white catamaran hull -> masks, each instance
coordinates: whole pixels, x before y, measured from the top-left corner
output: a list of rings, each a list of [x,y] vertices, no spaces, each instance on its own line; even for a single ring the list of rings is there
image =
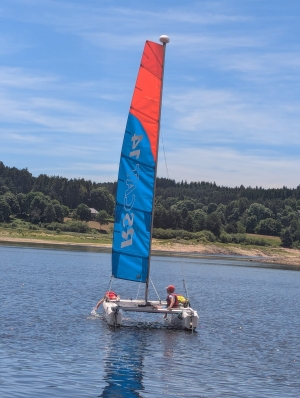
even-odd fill
[[[199,321],[199,317],[197,311],[195,311],[191,309],[183,309],[181,313],[172,317],[170,321],[170,324],[176,328],[188,329],[189,330],[194,330],[198,327]]]
[[[123,312],[132,312],[155,313],[164,315],[168,315],[166,321],[170,323],[173,327],[190,330],[194,330],[198,327],[199,319],[198,312],[189,307],[187,308],[176,308],[171,310],[167,310],[164,302],[154,301],[150,301],[147,306],[143,300],[121,300],[115,301],[104,301],[103,306],[105,318],[108,324],[112,326],[120,326],[122,323],[122,318]]]
[[[122,323],[122,312],[119,307],[116,303],[115,301],[104,301],[103,303],[104,315],[106,320],[109,325],[114,326],[120,326]]]

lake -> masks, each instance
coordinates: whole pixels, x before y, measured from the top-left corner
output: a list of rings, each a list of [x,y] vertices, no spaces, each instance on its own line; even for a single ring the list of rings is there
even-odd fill
[[[174,284],[178,293],[183,293],[183,274],[186,280],[192,306],[200,315],[199,327],[195,333],[171,329],[164,323],[161,315],[137,314],[126,315],[124,326],[115,330],[107,325],[102,316],[91,316],[91,310],[107,289],[110,281],[110,254],[85,251],[75,251],[5,246],[0,246],[0,398],[25,397],[217,397],[298,397],[300,389],[300,311],[299,307],[300,287],[300,273],[296,271],[258,268],[259,264],[239,260],[207,258],[199,259],[153,256],[151,268],[151,277],[161,298],[165,299],[165,285]],[[125,298],[136,298],[139,284],[115,279],[111,288]],[[155,291],[150,287],[150,298],[156,299]]]

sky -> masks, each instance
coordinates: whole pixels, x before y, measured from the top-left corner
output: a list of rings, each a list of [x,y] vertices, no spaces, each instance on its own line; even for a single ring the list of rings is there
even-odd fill
[[[165,34],[171,38],[167,47],[162,112],[158,176],[179,181],[206,181],[229,187],[244,186],[271,188],[289,187],[294,188],[300,184],[299,172],[300,160],[300,0],[230,0],[210,1],[168,0],[163,1],[118,0],[0,0],[0,160],[7,166],[27,169],[35,176],[43,174],[74,178],[83,178],[98,182],[116,181],[123,136],[134,86],[145,40],[158,42],[160,35]]]

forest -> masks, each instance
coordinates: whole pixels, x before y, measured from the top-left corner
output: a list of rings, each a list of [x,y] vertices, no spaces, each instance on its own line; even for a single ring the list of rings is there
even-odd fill
[[[239,243],[246,239],[245,234],[250,234],[279,236],[283,246],[288,247],[300,248],[300,185],[296,188],[289,188],[285,187],[269,189],[258,187],[253,188],[241,186],[233,188],[220,186],[210,182],[177,182],[173,180],[164,178],[158,178],[156,185],[154,224],[153,236],[161,239],[181,237],[188,238],[203,234],[211,241],[217,240],[226,243],[235,242]],[[52,223],[58,223],[63,224],[65,218],[71,215],[76,220],[87,221],[91,218],[90,208],[94,208],[101,213],[103,222],[114,213],[116,187],[116,182],[98,183],[82,179],[69,179],[58,176],[48,176],[44,174],[35,177],[26,169],[5,166],[0,160],[0,223],[10,223],[12,216],[23,217],[33,224],[47,227]]]

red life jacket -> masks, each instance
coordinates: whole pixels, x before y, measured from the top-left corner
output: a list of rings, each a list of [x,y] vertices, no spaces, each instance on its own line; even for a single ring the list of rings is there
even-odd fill
[[[170,296],[174,297],[175,298],[174,305],[173,304],[172,308],[178,308],[178,299],[176,294],[174,293],[172,293],[168,294],[168,295],[166,299],[168,308],[170,306],[171,302]]]
[[[109,291],[105,293],[105,296],[110,300],[115,300],[117,299],[117,295],[116,293],[112,291]]]

